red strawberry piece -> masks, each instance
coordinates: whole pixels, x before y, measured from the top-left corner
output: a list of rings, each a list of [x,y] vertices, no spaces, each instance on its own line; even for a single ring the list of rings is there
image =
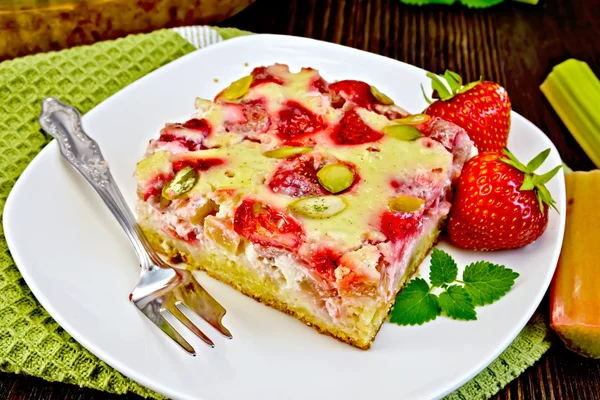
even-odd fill
[[[183,157],[178,159],[173,162],[173,170],[175,173],[184,168],[188,166],[193,168],[198,171],[205,171],[213,167],[221,165],[225,163],[224,159],[216,158],[199,158],[187,157]]]
[[[281,248],[286,250],[293,251],[297,250],[301,244],[304,238],[304,232],[302,226],[294,217],[267,204],[251,199],[244,199],[235,211],[234,220],[234,230],[240,235],[253,243],[265,246]]]
[[[223,123],[227,131],[243,134],[253,133],[258,134],[266,132],[269,128],[271,123],[266,107],[264,99],[254,99],[252,100],[245,100],[238,104],[234,103],[228,103],[225,107],[235,107],[242,110],[243,120],[231,121],[228,120]]]
[[[332,140],[337,144],[344,145],[356,145],[376,141],[382,138],[383,134],[374,130],[367,125],[354,110],[346,111],[342,119],[334,129],[331,135]]]
[[[329,93],[329,91],[328,82],[320,76],[317,76],[315,79],[310,82],[309,87],[312,91],[313,90],[317,91],[323,94]]]
[[[148,199],[161,194],[161,189],[158,185],[154,184],[156,185],[149,186],[147,190],[143,193],[141,195],[144,201],[148,201]]]
[[[188,232],[185,238],[185,240],[189,242],[190,243],[194,244],[198,242],[197,235],[197,234],[194,230]]]
[[[178,142],[185,146],[190,151],[195,151],[205,149],[203,145],[203,140],[210,135],[212,128],[209,122],[205,119],[192,119],[182,124],[168,124],[161,131],[161,135],[158,140],[162,142]]]
[[[309,266],[316,274],[319,277],[323,280],[329,282],[334,282],[336,278],[335,279],[336,260],[338,260],[342,254],[328,247],[324,247],[318,249],[311,254],[306,261]]]
[[[309,86],[309,90],[316,91],[321,92],[319,93],[325,94],[329,93],[329,83],[324,79],[320,75],[317,70],[310,67],[304,67],[300,70],[303,72],[312,72],[314,76],[310,81]]]
[[[327,164],[322,157],[317,157],[313,154],[305,154],[299,156],[287,159],[283,159],[278,165],[277,169],[270,179],[268,183],[269,188],[275,193],[283,194],[292,197],[315,196],[329,194],[319,183],[317,177],[318,170]]]
[[[380,229],[389,240],[394,241],[403,241],[411,236],[420,228],[422,219],[422,213],[393,212],[391,211],[386,211],[381,215],[380,224]]]
[[[159,174],[150,181],[145,187],[145,191],[141,192],[137,192],[144,201],[148,201],[150,198],[161,195],[162,188],[164,184],[172,179],[173,174],[167,175],[163,174]]]
[[[279,78],[273,75],[269,72],[267,67],[262,66],[254,69],[251,73],[253,80],[251,87],[254,87],[261,84],[269,82],[278,84],[283,86],[283,81]]]
[[[364,82],[356,80],[343,80],[330,84],[329,89],[331,92],[340,96],[345,100],[364,108],[371,109],[372,105],[376,101],[370,89],[370,85]]]
[[[191,244],[196,244],[200,241],[198,241],[196,232],[192,230],[188,232],[185,236],[181,236],[177,231],[169,227],[166,227],[162,229],[173,237],[180,240],[185,241]]]
[[[437,116],[445,120],[450,121],[463,128],[480,152],[499,152],[506,146],[510,128],[510,120],[511,102],[505,89],[497,83],[485,81],[478,81],[462,86],[462,80],[460,76],[447,70],[444,77],[450,87],[451,91],[444,85],[439,77],[430,73],[426,74],[432,79],[432,87],[439,100],[430,104],[425,113],[432,116]]]
[[[327,124],[323,121],[321,117],[316,115],[299,103],[292,101],[288,101],[283,108],[279,111],[278,118],[277,136],[286,144],[300,144],[302,139],[326,128]]]
[[[506,158],[496,153],[482,153],[467,162],[459,179],[448,225],[448,231],[451,241],[460,247],[477,250],[494,250],[518,248],[531,243],[541,236],[547,227],[549,206],[555,207],[555,203],[545,185],[559,170],[560,166],[543,175],[535,175],[534,171],[544,162],[550,152],[550,148],[537,156],[526,165],[521,164],[511,153],[505,150]]]
[[[194,130],[200,132],[204,137],[208,135],[211,131],[211,127],[209,123],[206,119],[198,119],[194,118],[185,122],[182,126],[187,129]]]

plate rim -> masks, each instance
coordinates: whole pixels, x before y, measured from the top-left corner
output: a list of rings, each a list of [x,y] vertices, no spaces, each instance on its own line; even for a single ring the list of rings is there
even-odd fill
[[[32,159],[11,189],[6,201],[2,217],[2,223],[8,247],[18,269],[35,298],[55,321],[82,346],[101,360],[131,380],[158,393],[177,399],[192,399],[187,395],[170,387],[156,384],[150,379],[145,379],[145,375],[112,357],[83,336],[53,307],[52,303],[38,286],[35,279],[25,267],[23,271],[19,266],[23,261],[19,252],[12,251],[16,246],[16,242],[12,235],[14,221],[12,219],[14,205],[29,175],[35,172],[36,166],[53,153],[60,153],[54,139]],[[142,85],[153,76],[166,73],[179,63],[185,63],[188,58],[194,57],[208,49],[231,46],[233,42],[238,43],[248,41],[252,42],[273,40],[282,42],[291,41],[302,42],[320,46],[332,46],[342,51],[353,53],[357,52],[376,58],[377,62],[400,63],[421,73],[426,70],[413,65],[378,54],[351,47],[310,38],[273,34],[255,34],[229,39],[191,52],[164,65],[145,75],[108,97],[88,111],[83,117],[84,126],[87,115],[101,111],[104,107],[116,98],[126,95],[129,89]],[[558,235],[558,245],[553,249],[552,261],[549,266],[544,281],[539,287],[544,289],[539,291],[535,299],[504,341],[496,346],[496,351],[476,365],[472,366],[460,379],[455,380],[453,385],[437,390],[433,398],[442,398],[465,384],[492,363],[514,340],[522,331],[537,309],[548,289],[558,261],[564,236],[565,224],[566,193],[564,179],[564,174],[559,174],[562,195],[559,203],[563,206],[563,212],[559,214]],[[515,111],[511,111],[511,119],[517,119],[539,132],[543,141],[561,158],[557,148],[541,129]],[[60,162],[67,164],[61,157]],[[207,400],[203,394],[202,399]]]

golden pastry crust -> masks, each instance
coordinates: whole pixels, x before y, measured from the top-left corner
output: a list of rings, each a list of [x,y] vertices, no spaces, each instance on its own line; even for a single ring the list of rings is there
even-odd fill
[[[341,329],[337,326],[318,318],[313,314],[292,305],[284,298],[278,296],[277,283],[256,276],[250,282],[247,278],[248,270],[232,261],[217,254],[210,254],[201,259],[190,254],[181,242],[165,235],[146,225],[142,224],[142,228],[154,248],[160,253],[170,259],[180,260],[187,265],[189,269],[203,271],[213,278],[227,284],[247,296],[275,309],[294,317],[307,325],[316,329],[319,333],[331,336],[341,341],[363,350],[368,350],[381,327],[395,301],[395,296],[378,310],[378,317],[374,318],[372,325],[373,329],[366,333],[364,331],[350,332]],[[415,251],[407,269],[397,286],[396,293],[400,291],[415,272],[430,250],[435,246],[440,231],[436,230],[421,242],[419,248]]]

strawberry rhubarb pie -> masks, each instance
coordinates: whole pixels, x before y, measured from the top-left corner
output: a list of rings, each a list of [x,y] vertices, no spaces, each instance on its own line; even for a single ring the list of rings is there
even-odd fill
[[[472,143],[463,129],[436,116],[411,115],[374,87],[360,81],[346,80],[328,84],[315,69],[305,68],[294,74],[284,64],[255,68],[251,74],[234,82],[212,100],[196,99],[196,111],[187,122],[166,124],[157,139],[151,141],[135,172],[139,196],[138,213],[140,225],[157,250],[230,285],[249,296],[293,316],[322,332],[363,349],[369,348],[404,283],[411,277],[435,242],[450,208],[451,187],[471,152]]]

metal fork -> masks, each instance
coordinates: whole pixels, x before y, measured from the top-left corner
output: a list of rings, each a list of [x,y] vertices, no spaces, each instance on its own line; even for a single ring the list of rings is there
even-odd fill
[[[112,176],[105,160],[96,141],[92,139],[83,131],[80,113],[74,108],[65,104],[54,98],[46,98],[42,104],[42,110],[39,120],[40,124],[45,131],[56,139],[63,157],[83,176],[105,203],[125,231],[139,259],[141,267],[141,276],[139,282],[130,295],[130,299],[141,312],[188,353],[192,355],[196,354],[194,349],[165,318],[164,314],[170,314],[193,332],[207,345],[214,347],[214,342],[186,317],[182,310],[186,306],[201,317],[224,336],[231,339],[232,335],[222,323],[222,319],[226,311],[195,279],[189,271],[174,268],[161,259],[151,246],[126,203]]]

